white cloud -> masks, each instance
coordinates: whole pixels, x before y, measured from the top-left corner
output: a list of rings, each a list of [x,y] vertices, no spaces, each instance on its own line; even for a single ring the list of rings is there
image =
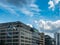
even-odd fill
[[[34,15],[38,15],[40,10],[38,6],[38,5],[35,4],[35,0],[0,0],[0,2],[6,5],[10,6],[11,6],[11,5],[17,7],[20,11],[22,13],[26,15],[33,16]],[[16,13],[12,10],[14,9],[10,10],[14,12],[12,13]],[[10,8],[11,8],[12,7],[10,7]],[[8,4],[9,4],[9,5],[8,5]]]
[[[52,29],[50,28],[52,27],[48,25],[48,21],[47,24],[44,20],[40,20],[39,22],[41,29],[43,26],[43,29],[48,30]]]
[[[54,0],[52,1],[56,4],[58,4],[60,0]]]
[[[55,21],[51,21],[39,20],[41,21],[37,21],[39,22],[38,25],[40,27],[41,31],[45,30],[45,32],[55,32],[60,30],[60,20]]]
[[[23,14],[27,15],[32,16],[36,14],[37,16],[39,14],[39,10],[40,10],[38,6],[38,5],[35,4],[35,0],[14,0],[16,1],[9,0],[9,3],[13,3],[13,5],[18,6],[16,7],[20,8],[20,10]]]
[[[55,8],[53,1],[50,0],[48,3],[50,6],[47,8],[54,10],[54,6]]]
[[[32,24],[27,24],[28,26],[33,27]]]
[[[39,5],[33,4],[30,5],[31,9],[32,10],[33,10],[37,12],[40,12],[41,11],[38,6]]]
[[[48,3],[48,5],[51,5],[47,8],[54,10],[53,11],[55,10],[55,6],[59,3],[60,0],[50,0]]]
[[[33,16],[33,13],[27,9],[25,8],[21,9],[19,10],[21,10],[23,14]]]
[[[36,20],[33,21],[37,24],[39,22]]]
[[[40,10],[37,5],[33,4],[29,5],[31,6],[20,8],[20,10],[21,10],[23,14],[31,16],[38,15],[39,15]]]

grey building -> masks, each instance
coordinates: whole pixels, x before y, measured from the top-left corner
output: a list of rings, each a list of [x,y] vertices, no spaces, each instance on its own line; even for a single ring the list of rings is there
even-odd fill
[[[58,32],[57,31],[54,35],[55,39],[55,45],[60,45],[60,33]]]
[[[45,34],[44,33],[40,33],[40,45],[45,45]]]
[[[55,41],[54,38],[50,37],[49,35],[45,35],[45,45],[55,45]]]
[[[30,27],[18,21],[17,22],[13,22],[3,23],[0,24],[0,45],[39,45],[40,44],[39,40],[40,42],[40,35],[37,29],[33,28]]]
[[[33,44],[31,45],[40,45],[40,34],[37,29],[33,28],[32,38],[32,42]]]

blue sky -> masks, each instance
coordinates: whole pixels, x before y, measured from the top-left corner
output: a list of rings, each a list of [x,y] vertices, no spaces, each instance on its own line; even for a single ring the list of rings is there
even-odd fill
[[[53,33],[60,30],[60,25],[59,27],[60,23],[60,16],[59,11],[60,13],[59,8],[59,6],[60,0],[0,0],[0,23],[8,22],[19,21],[24,22],[22,23],[29,24],[31,26],[35,27],[36,28],[41,32],[45,31],[47,33]],[[45,26],[46,26],[46,27],[45,28]],[[53,28],[52,29],[52,27],[53,27]]]

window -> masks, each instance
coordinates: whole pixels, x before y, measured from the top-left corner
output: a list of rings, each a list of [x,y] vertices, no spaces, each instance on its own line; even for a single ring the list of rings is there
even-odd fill
[[[13,42],[18,42],[19,40],[18,39],[14,39]]]
[[[13,45],[19,45],[19,43],[13,43]]]
[[[22,42],[21,45],[24,45]]]
[[[13,36],[13,38],[18,38],[20,36]]]
[[[19,32],[13,32],[13,34],[19,34]]]
[[[21,38],[24,38],[24,36],[21,36]]]
[[[21,42],[24,42],[24,40],[21,40]]]
[[[7,40],[7,42],[12,42],[12,40]]]

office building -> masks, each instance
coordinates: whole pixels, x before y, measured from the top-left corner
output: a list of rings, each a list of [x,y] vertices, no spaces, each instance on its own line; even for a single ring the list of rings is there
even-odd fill
[[[40,33],[40,45],[45,45],[45,37],[44,33]]]
[[[58,32],[57,31],[54,35],[55,39],[55,45],[60,45],[60,33]]]
[[[33,29],[32,38],[32,42],[33,44],[31,45],[40,45],[40,34],[34,27]]]
[[[33,28],[30,27],[18,21],[17,22],[13,22],[3,23],[0,24],[0,44],[3,45],[40,45],[40,41],[39,43],[40,39],[40,35],[37,29]]]
[[[50,37],[49,35],[45,35],[45,45],[55,45],[55,41],[54,38]]]

